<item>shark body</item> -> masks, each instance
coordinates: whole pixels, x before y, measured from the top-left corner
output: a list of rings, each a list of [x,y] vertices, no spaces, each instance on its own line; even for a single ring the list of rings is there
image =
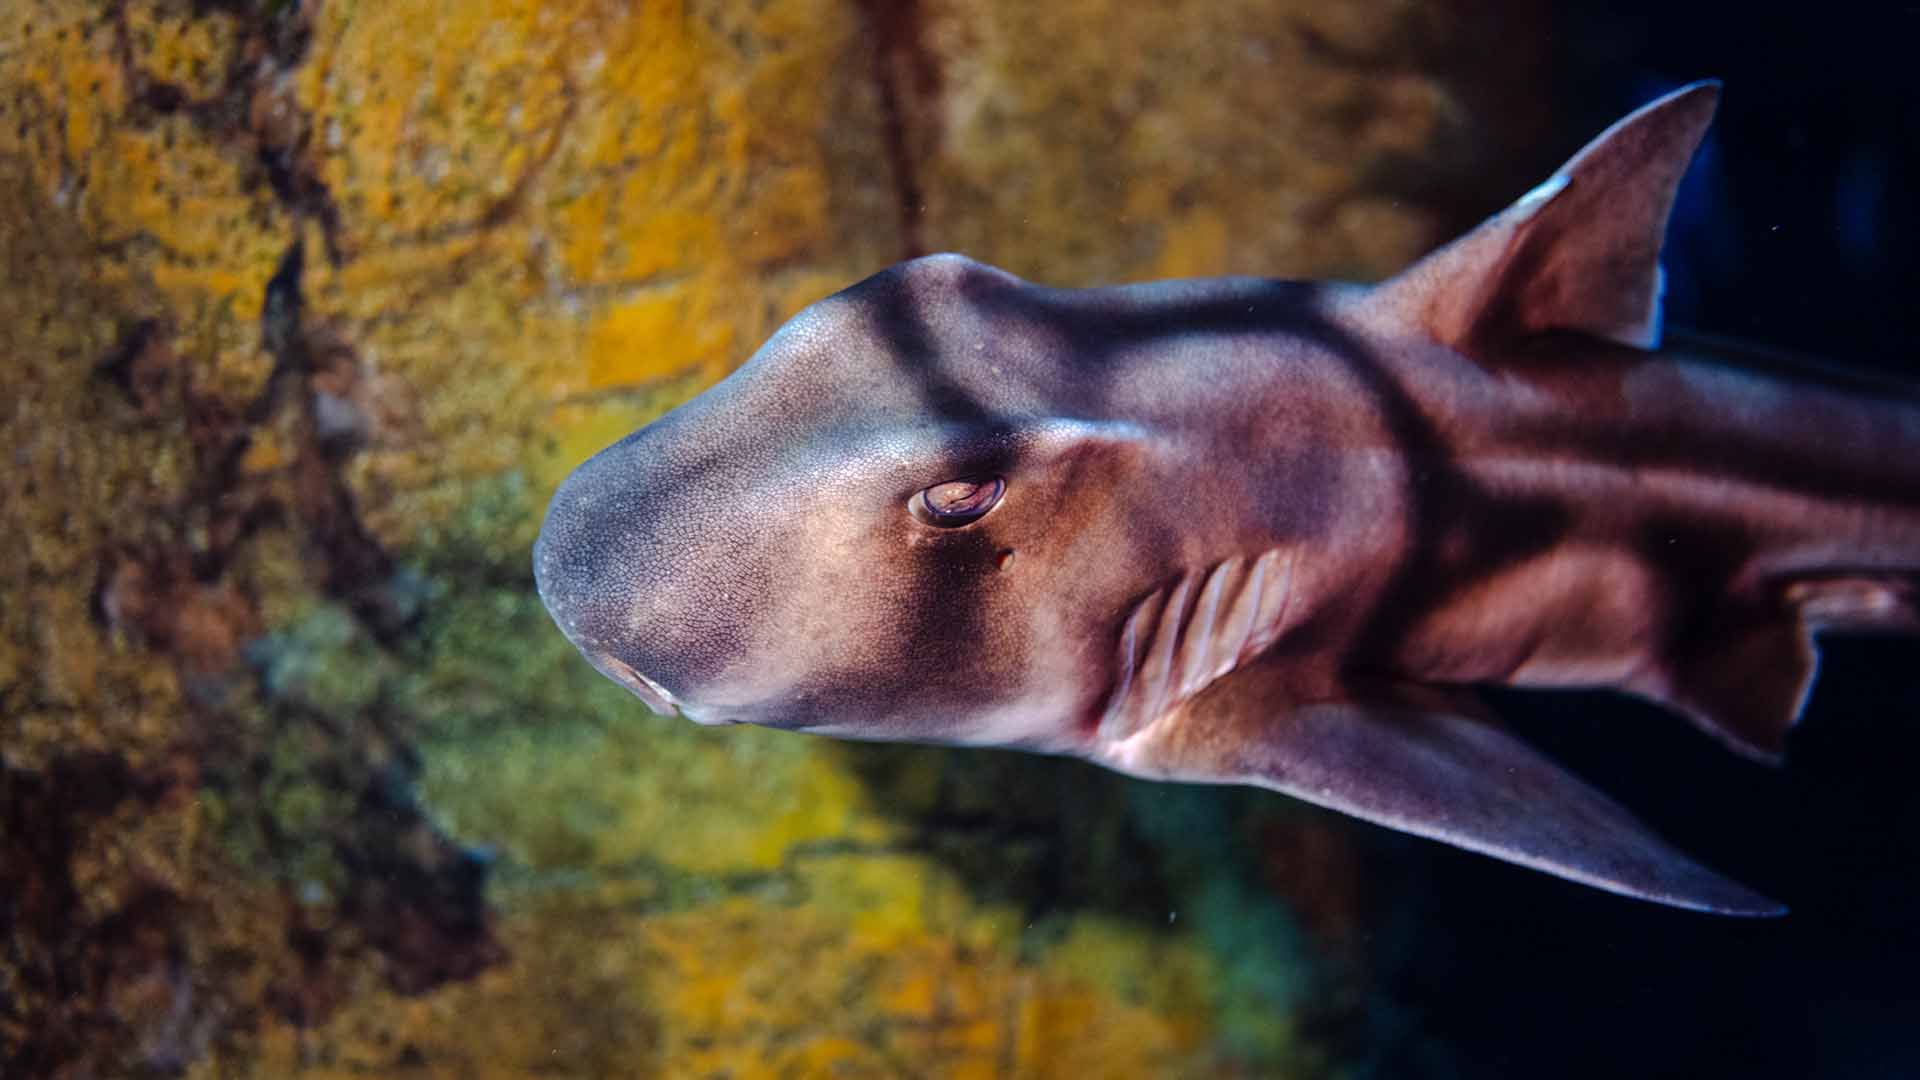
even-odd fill
[[[1045,288],[955,255],[895,266],[803,311],[721,384],[585,462],[556,492],[534,554],[537,584],[558,625],[595,666],[662,712],[858,738],[1007,746],[1080,756],[1144,778],[1263,786],[1363,818],[1628,895],[1723,914],[1777,914],[1780,906],[1683,856],[1609,799],[1504,731],[1475,693],[1481,685],[1612,688],[1668,705],[1749,757],[1777,759],[1814,679],[1816,633],[1830,628],[1913,631],[1920,574],[1920,401],[1658,347],[1661,246],[1674,191],[1711,119],[1719,87],[1700,82],[1654,102],[1610,128],[1545,183],[1472,232],[1378,286],[1219,278],[1079,290]]]

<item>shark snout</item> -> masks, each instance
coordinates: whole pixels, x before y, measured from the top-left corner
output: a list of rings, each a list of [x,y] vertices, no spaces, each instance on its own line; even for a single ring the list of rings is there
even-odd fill
[[[697,469],[688,469],[661,446],[660,432],[651,426],[590,458],[563,481],[553,497],[532,553],[536,590],[556,625],[592,666],[636,696],[655,713],[715,724],[710,699],[718,673],[738,657],[746,606],[730,598],[752,592],[736,582],[740,560],[734,547],[722,558],[712,550],[731,535],[717,506],[730,506],[724,483]]]
[[[537,591],[557,626],[595,668],[642,700],[654,713],[677,716],[681,702],[663,683],[657,651],[647,646],[656,626],[660,588],[646,571],[655,562],[648,499],[629,482],[635,461],[613,449],[585,462],[562,483],[552,502],[532,554]]]

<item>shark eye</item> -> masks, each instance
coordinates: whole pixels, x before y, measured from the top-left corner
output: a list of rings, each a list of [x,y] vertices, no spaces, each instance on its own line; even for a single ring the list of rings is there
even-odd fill
[[[980,519],[997,504],[1005,489],[1004,479],[997,477],[949,481],[929,487],[915,494],[909,501],[909,510],[919,521],[941,528],[956,528]]]

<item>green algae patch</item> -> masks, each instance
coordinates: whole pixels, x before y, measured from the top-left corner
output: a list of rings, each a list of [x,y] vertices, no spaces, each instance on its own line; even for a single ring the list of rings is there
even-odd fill
[[[419,785],[431,812],[460,837],[499,850],[511,864],[534,872],[607,870],[641,860],[656,860],[687,871],[740,872],[776,867],[795,845],[831,839],[877,840],[887,832],[883,819],[864,809],[865,788],[837,764],[827,742],[760,730],[722,732],[652,715],[630,695],[595,672],[553,626],[519,565],[488,571],[470,562],[457,578],[430,574],[458,557],[441,552],[422,563],[424,620],[404,653],[387,652],[340,605],[316,604],[253,647],[264,684],[275,698],[333,716],[354,716],[378,709],[407,717],[420,763]],[[457,551],[458,523],[441,534]]]
[[[885,822],[861,811],[865,791],[827,756],[793,737],[773,732],[736,733],[693,730],[685,722],[651,718],[632,700],[614,704],[637,715],[611,724],[572,722],[550,731],[511,731],[483,738],[424,741],[423,792],[438,818],[463,837],[493,845],[532,871],[610,870],[644,859],[699,873],[736,874],[775,869],[797,844],[885,835]]]

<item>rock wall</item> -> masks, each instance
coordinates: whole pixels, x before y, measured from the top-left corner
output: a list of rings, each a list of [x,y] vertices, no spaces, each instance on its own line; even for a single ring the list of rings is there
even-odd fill
[[[0,10],[0,801],[0,1074],[642,1074],[1039,1076],[1318,1071],[1338,1058],[1322,991],[1342,979],[1364,881],[1336,825],[1263,797],[1147,788],[1068,763],[703,730],[652,718],[573,656],[532,597],[527,549],[552,486],[580,458],[720,378],[803,304],[908,254],[953,248],[1056,285],[1218,272],[1378,277],[1525,184],[1498,164],[1536,125],[1530,6],[1255,0],[1193,5],[937,0],[493,0],[461,5],[343,0],[16,0]]]

